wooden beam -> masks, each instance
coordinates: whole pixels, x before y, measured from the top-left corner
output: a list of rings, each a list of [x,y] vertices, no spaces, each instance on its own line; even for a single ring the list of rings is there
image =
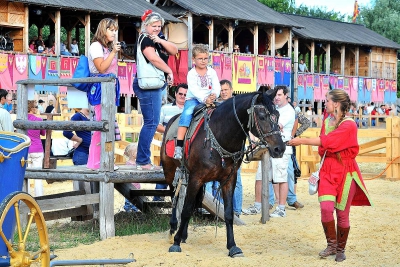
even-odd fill
[[[86,26],[86,23],[85,18],[80,17],[79,15],[78,17],[77,17],[79,21],[84,25],[82,26]]]
[[[239,30],[234,30],[233,40],[234,38],[234,41],[239,34],[240,34],[243,29],[237,29]],[[232,48],[233,50],[233,47]]]
[[[269,219],[269,196],[270,192],[269,191],[269,181],[272,180],[272,164],[270,159],[270,155],[268,150],[265,150],[267,151],[263,154],[262,159],[259,163],[260,165],[261,163],[262,182],[262,186],[261,201],[262,212],[261,223],[265,224]]]
[[[56,24],[56,20],[55,16],[51,13],[48,13],[49,18],[53,21],[54,24]]]
[[[16,119],[18,120],[14,120],[13,124],[15,128],[20,129],[29,130],[27,129],[38,130],[57,130],[80,131],[98,131],[105,132],[109,130],[109,122],[105,121],[35,121]]]
[[[255,34],[254,29],[249,26],[247,28],[254,36]]]
[[[356,47],[355,52],[355,76],[359,76],[359,47]]]

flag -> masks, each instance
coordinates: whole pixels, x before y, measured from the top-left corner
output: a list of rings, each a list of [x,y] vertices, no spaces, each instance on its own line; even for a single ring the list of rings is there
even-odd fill
[[[353,13],[352,22],[355,23],[358,16],[360,12],[360,8],[359,8],[357,0],[356,0],[354,5],[354,9]]]

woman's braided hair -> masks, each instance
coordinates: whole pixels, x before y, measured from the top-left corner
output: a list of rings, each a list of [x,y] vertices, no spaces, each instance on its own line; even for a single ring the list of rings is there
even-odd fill
[[[334,89],[328,92],[328,93],[331,97],[331,99],[333,102],[340,103],[340,106],[341,116],[338,120],[335,126],[335,129],[337,129],[340,124],[344,119],[346,115],[350,108],[351,102],[349,96],[344,90],[338,89]]]
[[[331,97],[332,102],[340,103],[340,107],[341,115],[340,119],[338,119],[336,125],[335,124],[335,129],[337,129],[342,121],[343,121],[346,115],[346,114],[349,110],[351,103],[349,96],[344,90],[338,89],[334,89],[328,92],[328,93]],[[338,161],[342,164],[343,164],[340,152],[337,152],[336,154]]]

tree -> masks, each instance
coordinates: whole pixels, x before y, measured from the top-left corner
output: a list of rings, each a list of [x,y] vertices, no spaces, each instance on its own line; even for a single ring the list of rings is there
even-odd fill
[[[274,10],[278,12],[290,14],[294,14],[298,15],[314,17],[318,18],[334,20],[343,21],[347,17],[339,12],[331,11],[327,11],[327,7],[317,7],[319,6],[309,7],[302,4],[298,7],[296,7],[295,0],[257,0],[260,2]]]

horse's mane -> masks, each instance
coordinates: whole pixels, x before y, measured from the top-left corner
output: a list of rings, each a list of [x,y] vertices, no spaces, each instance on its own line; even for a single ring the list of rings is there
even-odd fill
[[[260,95],[262,96],[262,100],[260,104],[264,105],[270,113],[274,113],[276,109],[274,104],[272,100],[267,94],[263,94],[262,92],[253,92],[251,93],[239,94],[235,96],[235,101],[237,106],[241,105],[246,103],[250,108],[251,102],[252,98],[253,99],[254,95]],[[219,108],[228,108],[228,110],[232,110],[232,107],[233,97],[229,99],[220,104]],[[257,100],[256,103],[258,102]]]

